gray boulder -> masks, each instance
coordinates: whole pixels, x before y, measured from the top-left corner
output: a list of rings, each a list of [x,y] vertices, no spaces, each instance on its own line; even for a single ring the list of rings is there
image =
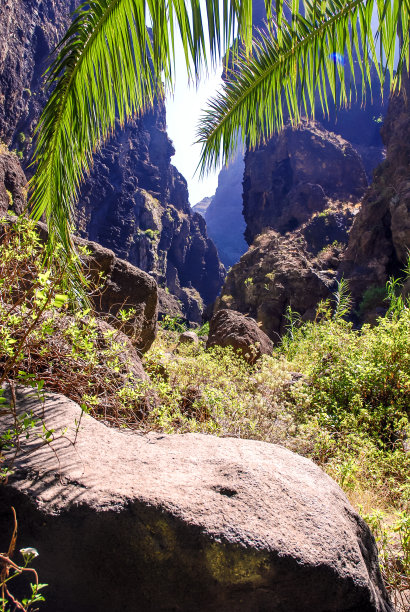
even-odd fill
[[[310,461],[274,444],[238,439],[224,439],[198,434],[172,436],[153,434],[142,436],[128,431],[111,429],[87,416],[83,416],[75,447],[73,443],[75,422],[80,416],[79,406],[60,395],[49,394],[44,406],[44,420],[54,431],[52,443],[41,447],[35,434],[24,440],[14,467],[15,472],[0,492],[0,550],[7,550],[12,528],[11,506],[15,506],[19,521],[18,547],[35,546],[41,555],[34,562],[41,581],[49,584],[44,612],[162,611],[291,612],[392,612],[378,569],[376,545],[369,530],[335,482]],[[17,392],[17,410],[41,414],[43,407],[25,390]],[[4,415],[0,420],[0,430],[8,426]]]
[[[179,337],[179,343],[182,344],[189,344],[197,346],[199,345],[199,338],[197,334],[193,331],[186,331],[182,333],[181,333]]]
[[[269,338],[259,327],[255,320],[236,311],[227,309],[221,309],[211,318],[207,348],[217,345],[223,347],[231,346],[236,351],[243,356],[246,361],[253,363],[263,355],[268,355],[272,354],[273,348],[273,343]]]

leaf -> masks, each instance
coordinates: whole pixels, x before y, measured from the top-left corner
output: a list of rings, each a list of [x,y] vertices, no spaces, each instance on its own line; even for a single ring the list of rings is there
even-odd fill
[[[409,0],[322,0],[303,0],[303,10],[299,11],[299,3],[294,1],[290,7],[284,0],[276,0],[277,19],[273,18],[266,31],[259,31],[253,46],[251,57],[239,56],[232,69],[228,72],[226,81],[221,91],[210,100],[201,119],[197,134],[198,142],[202,144],[202,152],[199,166],[201,174],[227,161],[242,138],[248,148],[253,148],[267,141],[275,132],[281,130],[288,117],[292,124],[298,124],[303,114],[314,118],[316,101],[320,103],[324,112],[328,110],[328,96],[339,107],[348,106],[357,95],[355,71],[360,73],[362,78],[361,99],[365,102],[367,87],[371,87],[371,67],[374,63],[382,87],[388,77],[392,91],[399,90],[403,72],[409,68]],[[394,72],[394,58],[400,42],[398,71]],[[378,26],[375,37],[372,30],[373,16]],[[351,79],[346,78],[345,64],[350,67]],[[334,60],[343,57],[343,62]],[[375,41],[379,43],[377,51]]]
[[[80,183],[90,171],[93,154],[114,131],[116,119],[122,124],[131,117],[142,113],[158,99],[163,97],[165,88],[172,89],[174,74],[173,64],[176,34],[180,37],[183,46],[188,76],[198,80],[201,67],[207,69],[209,57],[212,63],[229,48],[238,28],[247,49],[251,46],[252,23],[252,0],[207,0],[204,10],[198,0],[91,0],[78,7],[73,16],[73,21],[57,48],[57,56],[47,72],[48,101],[37,126],[34,157],[35,173],[30,183],[32,215],[37,220],[46,215],[49,231],[48,255],[53,257],[56,243],[63,244],[63,257],[72,262],[71,274],[81,276],[78,260],[72,258],[75,249],[70,232],[75,220],[75,209]]]

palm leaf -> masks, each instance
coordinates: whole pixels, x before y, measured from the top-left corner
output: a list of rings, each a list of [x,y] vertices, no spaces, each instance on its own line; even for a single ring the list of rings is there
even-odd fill
[[[328,95],[338,107],[348,106],[358,95],[355,72],[360,71],[362,84],[361,97],[365,102],[367,89],[371,87],[371,66],[375,64],[382,89],[388,77],[392,91],[400,87],[402,73],[409,68],[409,0],[303,0],[303,11],[299,14],[299,1],[293,1],[291,5],[282,0],[277,0],[276,14],[267,25],[266,32],[260,30],[254,44],[251,58],[238,57],[236,64],[228,75],[222,90],[210,101],[201,119],[197,141],[202,144],[200,168],[202,174],[221,163],[226,163],[242,137],[248,148],[253,148],[268,140],[274,133],[282,128],[287,117],[296,125],[304,114],[314,118],[316,100],[320,102],[323,111],[328,113]],[[397,71],[394,70],[395,56],[399,43],[398,33],[401,37]],[[378,26],[376,36],[372,30],[372,20],[376,15]],[[346,77],[344,64],[348,65],[350,77]]]
[[[90,170],[93,154],[113,132],[117,117],[123,124],[129,117],[141,113],[164,95],[164,88],[171,87],[174,75],[173,56],[176,35],[181,38],[185,54],[188,76],[198,78],[200,68],[224,53],[232,43],[237,29],[250,49],[252,26],[252,0],[207,0],[205,11],[201,9],[199,0],[90,0],[78,8],[74,14],[72,23],[57,49],[57,55],[47,74],[47,85],[50,96],[39,122],[34,157],[35,173],[31,182],[31,203],[33,216],[37,219],[46,214],[50,233],[50,244],[61,243],[68,257],[74,250],[71,235],[80,183]]]

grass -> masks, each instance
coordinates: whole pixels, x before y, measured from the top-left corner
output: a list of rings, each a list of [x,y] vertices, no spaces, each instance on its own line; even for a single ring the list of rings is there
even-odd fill
[[[280,444],[313,460],[340,484],[353,504],[371,525],[379,544],[382,571],[398,610],[406,610],[410,585],[410,488],[409,417],[410,395],[410,303],[402,297],[398,281],[388,284],[388,314],[373,326],[365,325],[358,331],[345,319],[350,309],[346,283],[341,283],[334,303],[327,302],[320,304],[315,322],[302,323],[296,313],[288,312],[288,333],[272,356],[265,356],[253,366],[247,364],[230,349],[217,347],[207,351],[203,342],[197,346],[178,343],[179,334],[185,326],[179,321],[166,316],[155,342],[143,360],[150,380],[140,381],[133,373],[126,342],[118,331],[105,327],[91,311],[72,313],[64,290],[64,270],[59,269],[57,257],[54,270],[42,270],[43,250],[31,222],[21,219],[16,223],[4,221],[0,249],[0,380],[12,380],[63,393],[80,404],[84,410],[112,425],[173,433],[196,432],[261,440]],[[3,447],[18,444],[18,436],[28,434],[21,428],[12,439],[0,440],[0,471]]]

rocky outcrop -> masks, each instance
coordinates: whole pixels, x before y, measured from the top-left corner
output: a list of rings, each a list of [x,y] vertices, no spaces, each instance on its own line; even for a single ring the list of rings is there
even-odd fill
[[[70,14],[79,3],[73,0],[2,0],[0,7],[0,138],[12,148],[16,148],[24,159],[30,154],[33,133],[45,101],[42,85],[42,76],[48,64],[50,54],[55,47],[62,33],[68,24]]]
[[[76,239],[76,243],[86,248],[89,254],[85,260],[85,265],[96,282],[101,285],[98,294],[93,298],[96,311],[106,315],[114,327],[120,327],[131,340],[133,345],[139,352],[144,353],[149,349],[155,339],[157,327],[158,301],[157,283],[150,275],[127,262],[116,257],[113,251],[109,250],[94,242]],[[121,309],[131,314],[126,322],[122,321],[118,314]]]
[[[206,220],[208,233],[216,245],[220,257],[225,267],[229,268],[235,264],[247,249],[244,237],[245,223],[242,212],[242,185],[244,169],[244,163],[242,154],[238,154],[229,164],[220,171],[218,178],[218,186],[215,194],[204,215]]]
[[[203,219],[191,212],[186,181],[170,163],[174,150],[166,132],[166,117],[164,104],[157,102],[152,111],[122,129],[118,128],[115,136],[95,159],[92,175],[84,186],[81,194],[78,215],[78,228],[81,236],[113,250],[117,256],[151,274],[161,286],[166,287],[181,301],[181,307],[186,317],[199,321],[203,305],[213,301],[221,287],[224,275],[215,246],[208,237]],[[42,75],[47,65],[49,55],[64,31],[71,12],[79,2],[60,0],[21,0],[17,2],[6,1],[0,8],[0,138],[16,149],[25,167],[31,151],[31,138],[45,101],[42,85]]]
[[[255,320],[240,313],[233,310],[223,309],[217,312],[212,318],[210,322],[209,335],[206,346],[210,348],[214,346],[231,347],[249,363],[253,364],[263,355],[271,355],[273,350],[273,344],[266,334],[259,328]]]
[[[248,314],[259,322],[262,329],[274,342],[278,342],[285,332],[288,322],[286,316],[288,307],[300,314],[303,320],[310,320],[314,318],[318,302],[329,297],[335,285],[338,264],[343,249],[339,246],[330,246],[315,257],[309,252],[306,242],[301,234],[284,236],[271,230],[260,235],[239,262],[230,271],[225,282],[221,298],[217,299],[216,308],[229,308]]]
[[[14,465],[14,471],[0,497],[0,550],[7,550],[12,528],[11,504],[16,508],[19,522],[18,546],[35,546],[40,553],[34,564],[42,581],[48,583],[44,611],[85,612],[109,609],[128,611],[159,610],[249,612],[259,610],[275,612],[392,612],[378,569],[376,545],[367,526],[355,512],[339,487],[313,463],[277,445],[231,438],[223,439],[196,434],[174,436],[156,435],[142,436],[109,428],[87,416],[82,417],[75,448],[72,443],[79,406],[61,396],[48,394],[44,409],[45,423],[55,431],[51,442],[41,447],[35,432],[22,442],[22,451]],[[20,390],[17,398],[18,410],[42,415],[37,399]]]
[[[406,83],[407,92],[393,98],[390,103],[382,134],[387,147],[386,159],[375,172],[375,179],[368,193],[364,199],[359,213],[356,218],[349,239],[349,243],[341,265],[341,271],[349,280],[349,285],[356,302],[360,300],[366,290],[384,286],[390,275],[401,276],[408,257],[410,246],[410,114],[409,101],[410,86]]]
[[[16,155],[9,152],[6,147],[0,145],[0,217],[4,215],[10,210],[16,213],[17,215],[22,213],[26,205],[27,189],[27,181],[18,159]]]
[[[254,317],[273,341],[277,341],[286,328],[286,312],[289,306],[306,320],[314,317],[317,302],[330,296],[336,283],[338,265],[346,245],[352,223],[367,185],[366,174],[360,157],[348,142],[314,123],[305,123],[296,130],[288,127],[261,149],[247,153],[244,184],[244,210],[247,223],[246,238],[253,241],[251,247],[228,274],[221,295],[216,304],[216,309],[231,308]]]
[[[245,163],[244,186],[244,215],[246,223],[245,237],[250,245],[258,234],[271,228],[283,234],[296,229],[304,223],[316,212],[322,212],[327,208],[329,200],[349,201],[356,203],[363,197],[367,184],[366,174],[360,157],[351,145],[342,138],[312,122],[305,122],[295,130],[289,126],[259,149],[247,153]]]
[[[104,148],[95,161],[93,171],[82,190],[79,207],[78,222],[80,234],[113,250],[119,257],[148,272],[155,278],[160,286],[165,287],[182,302],[182,309],[187,319],[199,321],[203,303],[208,303],[214,300],[221,287],[224,274],[215,246],[207,236],[206,224],[200,215],[191,211],[185,178],[169,163],[174,150],[166,132],[166,118],[164,105],[158,103],[155,108],[141,119],[132,122],[123,129],[117,131],[116,136]],[[194,299],[196,307],[191,304]]]

